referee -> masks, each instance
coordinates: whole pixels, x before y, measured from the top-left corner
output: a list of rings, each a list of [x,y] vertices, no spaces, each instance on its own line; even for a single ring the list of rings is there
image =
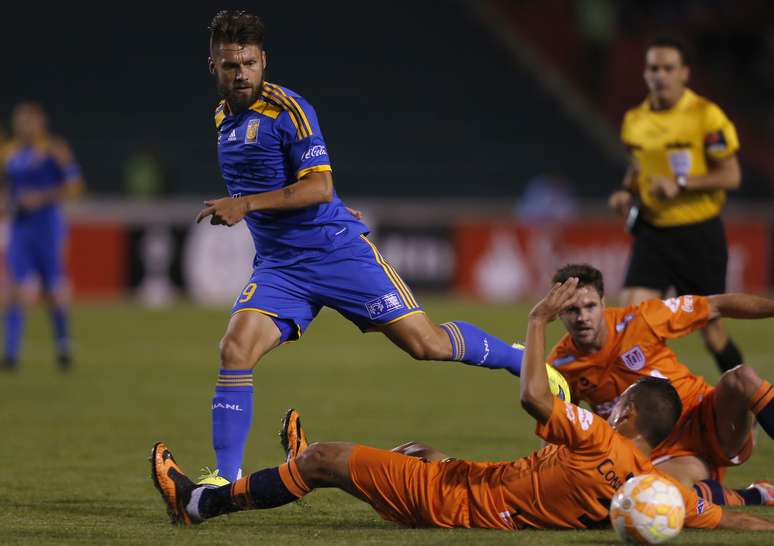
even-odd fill
[[[706,295],[724,293],[728,251],[720,212],[726,200],[726,191],[739,188],[741,176],[737,155],[739,143],[735,127],[717,105],[687,88],[690,69],[685,47],[678,39],[663,38],[651,41],[646,50],[644,78],[650,94],[641,104],[627,111],[622,122],[621,137],[632,158],[623,180],[623,187],[609,197],[609,206],[624,216],[628,214],[633,243],[622,295],[624,304],[633,305],[645,300],[663,297],[671,286],[678,295],[689,294]],[[742,355],[718,319],[708,323],[702,332],[705,343],[722,372],[742,363]]]

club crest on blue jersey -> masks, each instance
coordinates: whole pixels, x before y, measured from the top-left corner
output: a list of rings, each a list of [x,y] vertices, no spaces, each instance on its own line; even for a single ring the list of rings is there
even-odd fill
[[[643,368],[646,362],[644,353],[639,345],[638,345],[622,354],[620,358],[627,368],[631,369],[633,371],[637,371]]]
[[[245,139],[245,144],[255,143],[257,140],[258,131],[260,123],[260,118],[253,118],[249,120],[246,130]]]
[[[404,305],[396,292],[391,292],[368,302],[365,305],[371,319],[375,320],[386,314],[396,310],[404,308]]]

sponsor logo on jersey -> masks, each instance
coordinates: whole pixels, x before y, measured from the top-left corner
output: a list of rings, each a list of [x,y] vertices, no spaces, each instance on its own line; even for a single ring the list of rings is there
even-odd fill
[[[323,156],[327,155],[327,150],[326,146],[322,145],[314,145],[307,149],[305,153],[302,155],[301,160],[304,161]]]
[[[575,361],[577,356],[573,355],[569,355],[564,357],[557,359],[553,361],[553,365],[554,367],[558,367]]]
[[[645,366],[646,361],[644,353],[639,345],[638,345],[622,354],[620,358],[626,367],[633,371],[637,371],[641,369]]]
[[[609,484],[616,490],[622,486],[625,482],[634,475],[631,473],[627,474],[623,480],[617,475],[614,469],[615,468],[615,464],[613,460],[608,458],[602,461],[596,468],[597,471],[605,480]]]
[[[365,305],[371,319],[375,320],[395,310],[404,308],[404,305],[396,292],[391,292],[368,302]]]
[[[234,128],[229,135],[227,139],[227,142],[232,142],[237,140],[236,131]]]
[[[260,123],[260,118],[253,118],[248,121],[248,124],[246,129],[245,140],[245,144],[255,143],[257,140],[258,131]]]
[[[628,323],[629,322],[634,318],[634,314],[628,313],[621,322],[617,323],[615,327],[617,333],[619,333],[623,331],[626,327]]]

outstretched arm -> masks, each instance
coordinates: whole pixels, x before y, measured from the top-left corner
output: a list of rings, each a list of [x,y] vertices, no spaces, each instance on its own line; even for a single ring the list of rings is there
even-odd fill
[[[709,296],[710,310],[710,318],[717,318],[758,319],[774,317],[774,300],[768,298],[742,293],[729,293]]]
[[[757,516],[741,512],[727,510],[723,510],[723,514],[719,523],[716,529],[728,529],[754,531],[770,531],[774,530],[774,522]]]
[[[550,390],[547,372],[545,365],[545,328],[548,323],[554,320],[560,311],[575,301],[578,281],[577,277],[571,277],[564,284],[557,283],[553,286],[545,298],[538,303],[529,314],[526,341],[526,347],[522,363],[520,386],[520,398],[522,407],[532,416],[542,424],[546,423],[550,418],[554,401],[554,397]]]
[[[205,208],[201,210],[196,219],[197,223],[211,215],[211,224],[232,226],[242,220],[249,212],[269,210],[293,210],[330,202],[333,196],[333,181],[331,173],[327,172],[314,172],[308,174],[296,182],[284,188],[257,194],[233,198],[229,197],[205,201]]]

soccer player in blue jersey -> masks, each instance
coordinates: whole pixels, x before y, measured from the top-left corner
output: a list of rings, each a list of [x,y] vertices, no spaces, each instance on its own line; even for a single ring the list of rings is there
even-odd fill
[[[342,204],[333,187],[331,162],[314,108],[296,92],[264,80],[267,61],[264,45],[264,27],[258,17],[241,11],[218,12],[211,24],[209,67],[223,99],[215,110],[219,163],[230,196],[206,202],[196,221],[210,217],[211,224],[231,226],[245,219],[256,248],[253,275],[235,302],[227,329],[220,343],[220,371],[212,404],[212,438],[220,476],[230,481],[237,478],[252,417],[253,369],[261,358],[283,342],[298,339],[323,306],[332,307],[364,331],[379,331],[418,360],[459,361],[492,369],[505,368],[518,376],[523,352],[468,323],[459,321],[437,325],[430,321],[406,284],[367,236],[369,229]]]
[[[3,211],[11,216],[10,239],[7,257],[11,288],[8,304],[5,310],[5,339],[3,367],[7,369],[17,369],[24,319],[23,306],[32,300],[31,282],[37,276],[48,302],[55,336],[58,363],[63,370],[71,366],[71,347],[68,311],[68,292],[63,261],[63,254],[67,230],[60,203],[76,196],[82,191],[83,181],[80,169],[67,144],[62,138],[49,134],[46,125],[46,117],[41,105],[25,101],[15,107],[12,117],[13,138],[4,151],[0,171],[3,182]]]

